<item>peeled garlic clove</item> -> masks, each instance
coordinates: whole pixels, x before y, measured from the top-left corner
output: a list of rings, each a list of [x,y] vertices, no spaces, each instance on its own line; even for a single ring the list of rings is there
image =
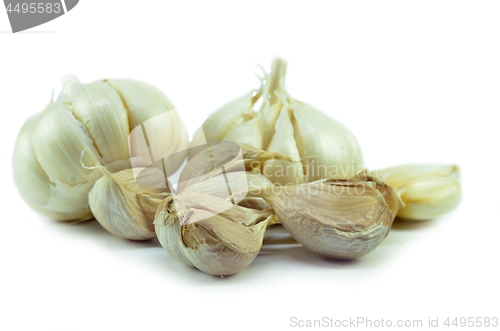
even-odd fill
[[[457,165],[449,166],[418,164],[408,164],[385,169],[377,171],[377,176],[396,189],[401,196],[405,206],[398,211],[397,216],[403,219],[410,220],[425,220],[438,217],[454,209],[459,203],[461,196],[461,191],[459,177],[459,169]]]
[[[100,158],[93,144],[93,141],[82,123],[75,118],[64,103],[57,101],[52,103],[42,112],[33,136],[33,145],[36,156],[40,164],[49,177],[55,181],[56,179],[67,185],[85,184],[90,181],[94,181],[101,176],[99,170],[91,170],[83,168],[80,162],[81,154],[82,150],[87,150],[82,161],[88,165],[95,165],[100,163]]]
[[[179,179],[178,190],[179,194],[189,186],[205,181],[209,178],[232,172],[239,172],[247,170],[260,172],[265,161],[270,159],[283,160],[290,162],[293,161],[287,156],[279,153],[271,152],[266,152],[260,149],[244,144],[240,144],[225,142],[212,142],[210,145],[200,150],[195,156],[191,158],[183,170]],[[242,181],[246,184],[246,179]]]
[[[266,211],[260,211],[237,206],[216,197],[196,193],[194,194],[181,194],[177,196],[167,197],[158,208],[154,224],[159,241],[165,249],[171,256],[188,265],[193,266],[206,273],[223,276],[233,274],[248,266],[258,254],[262,245],[265,230],[273,215],[272,210]],[[217,213],[221,209],[225,209],[225,212]],[[226,208],[225,204],[230,204]]]
[[[388,234],[395,216],[394,211],[398,209],[399,201],[394,191],[388,186],[370,182],[329,179],[300,185],[276,186],[262,188],[262,184],[258,190],[249,185],[251,195],[262,197],[271,205],[282,224],[297,241],[312,252],[328,257],[342,259],[353,259],[364,255],[370,252],[378,246]]]
[[[164,199],[165,193],[173,191],[172,187],[166,188],[145,188],[137,185],[132,168],[115,173],[110,173],[102,166],[103,177],[97,180],[89,195],[89,202],[90,208],[94,216],[97,220],[106,230],[115,235],[126,239],[137,240],[146,240],[155,237],[155,233],[153,223],[157,205],[150,204],[142,195],[146,194],[151,198]],[[156,168],[147,168],[142,170],[141,175],[144,177],[149,177],[154,181],[162,181],[163,175],[157,173]],[[151,185],[150,187],[159,186],[161,185]]]

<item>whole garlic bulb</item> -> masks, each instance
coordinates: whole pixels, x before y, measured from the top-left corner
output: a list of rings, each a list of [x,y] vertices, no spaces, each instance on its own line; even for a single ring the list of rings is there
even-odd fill
[[[194,135],[191,147],[204,144],[207,142],[224,140],[251,145],[269,152],[279,152],[292,158],[295,164],[279,160],[269,160],[263,166],[263,173],[275,183],[284,184],[301,184],[325,178],[351,178],[364,168],[360,148],[354,136],[345,126],[309,105],[293,99],[285,89],[284,82],[287,63],[282,59],[275,57],[270,75],[266,77],[265,85],[229,103],[212,113]],[[257,112],[253,108],[260,98],[263,104]]]
[[[182,155],[166,162],[168,173],[173,173],[182,163],[189,145],[187,132],[171,101],[161,92],[152,86],[135,80],[106,80],[85,84],[80,83],[76,77],[70,76],[62,79],[63,86],[61,94],[40,113],[28,119],[21,130],[17,139],[13,159],[14,179],[21,196],[32,208],[50,218],[62,221],[85,220],[93,217],[88,200],[88,195],[97,180],[104,175],[97,167],[103,165],[107,171],[114,173],[140,165],[145,167],[172,154]]]

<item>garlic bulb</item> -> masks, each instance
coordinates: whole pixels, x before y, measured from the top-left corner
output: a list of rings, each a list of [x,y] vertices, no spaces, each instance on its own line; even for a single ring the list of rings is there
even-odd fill
[[[193,266],[208,274],[225,276],[233,274],[241,270],[250,264],[258,254],[262,245],[264,233],[274,214],[272,210],[265,211],[250,209],[239,206],[217,197],[195,192],[186,194],[182,193],[176,196],[167,197],[158,208],[154,224],[158,239],[166,251],[174,258],[188,265]]]
[[[195,134],[191,147],[222,140],[244,143],[269,152],[277,152],[291,157],[295,164],[276,160],[268,160],[263,167],[263,173],[276,183],[284,185],[306,183],[325,178],[350,178],[363,169],[361,150],[353,134],[344,126],[311,106],[294,99],[289,95],[284,86],[286,63],[283,59],[275,58],[270,75],[266,76],[266,82],[261,87],[226,105],[211,114]],[[253,110],[260,98],[263,104],[257,112]]]
[[[163,182],[163,174],[159,174],[156,168],[149,168],[143,169],[141,173],[144,179],[146,177],[150,178],[152,184],[145,188],[138,185],[133,173],[132,169],[126,169],[116,173],[111,173],[103,167],[101,167],[104,176],[97,180],[89,194],[89,206],[94,216],[103,227],[111,233],[122,238],[137,240],[145,240],[150,239],[156,236],[154,229],[153,223],[157,205],[151,204],[144,196],[155,199],[164,199],[168,192],[174,192],[172,187],[166,188],[159,188]],[[161,183],[154,183],[159,180]]]
[[[165,95],[152,86],[133,80],[105,80],[82,85],[75,76],[62,78],[63,88],[57,100],[51,102],[41,113],[28,119],[21,130],[17,140],[13,158],[14,179],[21,195],[30,206],[47,217],[62,221],[82,220],[91,219],[93,215],[88,200],[88,196],[96,181],[104,175],[97,167],[102,166],[111,173],[116,173],[126,169],[137,168],[134,172],[135,177],[139,176],[140,169],[156,166],[161,161],[165,166],[166,173],[171,174],[181,165],[189,145],[187,132],[174,107]],[[119,197],[107,197],[111,201]],[[103,224],[111,220],[100,220]],[[112,194],[117,190],[107,190]],[[176,157],[170,158],[173,153]]]
[[[377,171],[376,173],[379,178],[395,188],[403,201],[405,206],[398,211],[397,216],[403,219],[410,220],[425,220],[435,218],[444,214],[455,208],[459,203],[461,196],[461,191],[459,179],[459,169],[457,165],[449,166],[418,164],[409,164],[389,168]]]

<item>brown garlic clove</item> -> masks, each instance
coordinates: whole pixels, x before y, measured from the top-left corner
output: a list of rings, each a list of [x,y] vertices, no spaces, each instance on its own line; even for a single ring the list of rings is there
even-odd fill
[[[262,245],[264,233],[274,214],[272,210],[263,211],[246,208],[233,204],[220,198],[195,192],[167,197],[158,208],[154,223],[157,236],[164,249],[174,258],[186,264],[197,268],[206,273],[223,276],[233,274],[248,266],[258,254]]]
[[[251,171],[260,173],[264,162],[271,159],[276,160],[292,161],[288,156],[278,153],[266,152],[258,148],[243,144],[238,144],[231,142],[211,142],[209,146],[205,145],[197,147],[196,154],[191,158],[182,172],[179,179],[179,183],[177,188],[179,193],[183,192],[187,187],[225,173]]]
[[[387,183],[395,188],[400,195],[404,205],[398,212],[397,217],[407,220],[426,220],[438,217],[456,208],[460,201],[461,197],[461,189],[459,175],[459,169],[457,165],[448,166],[425,164],[407,164],[384,169],[377,171],[377,175]]]
[[[300,185],[282,186],[275,186],[261,190],[257,195],[264,198],[271,205],[282,224],[299,243],[312,252],[328,257],[342,259],[353,259],[364,255],[370,252],[378,246],[388,234],[395,216],[395,212],[399,207],[399,198],[389,186],[371,181],[345,180],[328,179]]]
[[[113,173],[108,172],[104,167],[101,167],[104,176],[97,180],[94,186],[89,193],[89,202],[90,208],[94,216],[97,220],[106,230],[115,235],[126,239],[137,240],[147,240],[155,237],[154,227],[153,223],[157,205],[150,202],[151,198],[162,199],[172,191],[172,187],[166,188],[161,185],[166,186],[162,174],[158,174],[156,168],[144,168],[141,173],[141,180],[145,183],[150,180],[149,188],[145,188],[138,185],[134,176],[133,169],[128,169]],[[146,193],[148,200],[144,196]]]

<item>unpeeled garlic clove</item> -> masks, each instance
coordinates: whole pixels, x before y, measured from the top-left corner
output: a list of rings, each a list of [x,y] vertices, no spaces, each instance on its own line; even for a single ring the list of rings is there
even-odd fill
[[[276,185],[263,175],[253,172],[233,172],[226,174],[228,181],[240,182],[246,178],[247,183],[236,186],[232,193],[240,201],[253,197],[263,198],[273,209],[280,222],[297,241],[312,252],[329,257],[341,259],[353,259],[364,255],[370,252],[378,246],[388,234],[397,211],[401,204],[400,199],[393,189],[374,177],[364,175],[350,180],[327,179],[298,185]],[[226,193],[224,185],[219,185],[221,178],[214,177],[188,187],[182,192],[186,194],[197,192],[213,196],[222,197]]]
[[[29,118],[23,126],[17,138],[13,158],[13,173],[14,181],[21,195],[31,208],[47,217],[57,220],[86,220],[93,217],[88,206],[88,193],[86,184],[70,186],[58,181],[52,182],[38,160],[34,147],[33,135],[40,119],[40,114],[36,114]],[[79,136],[76,132],[75,136]]]
[[[246,172],[247,179],[248,197],[253,196],[265,199],[273,209],[282,224],[297,241],[312,252],[329,257],[343,259],[351,259],[362,256],[370,252],[378,246],[388,234],[400,204],[399,198],[392,188],[379,181],[344,180],[328,179],[305,184],[280,186],[274,185],[263,175]],[[214,179],[208,179],[203,185],[197,184],[190,189],[205,193],[212,194]],[[237,173],[229,173],[228,176],[237,176]]]
[[[262,245],[264,233],[274,214],[271,210],[263,211],[245,208],[231,203],[223,199],[200,193],[195,192],[168,197],[158,207],[154,223],[158,239],[167,252],[176,259],[188,265],[193,266],[208,274],[225,276],[233,274],[248,266],[258,254]]]
[[[181,173],[177,189],[180,194],[183,191],[188,187],[212,177],[218,176],[224,173],[250,171],[261,172],[263,164],[268,160],[280,160],[292,162],[291,158],[280,153],[274,152],[266,152],[260,149],[244,144],[238,144],[230,142],[211,142],[209,146],[205,147],[201,146],[195,156],[190,159]],[[244,177],[242,183],[247,183]]]
[[[269,161],[265,166],[265,173],[274,182],[281,184],[301,184],[325,178],[351,178],[363,169],[363,162],[360,148],[355,137],[345,126],[309,105],[296,100],[290,96],[285,88],[284,82],[287,65],[283,59],[275,58],[273,62],[270,74],[266,76],[265,83],[260,86],[261,96],[257,93],[253,92],[213,113],[209,116],[195,136],[196,144],[203,144],[203,134],[207,141],[216,140],[223,140],[249,144],[270,152],[279,152],[290,156],[294,160],[303,164],[287,165],[279,161]],[[262,104],[258,111],[252,110],[260,97]],[[228,109],[232,107],[234,111]]]
[[[392,210],[397,210],[399,205],[398,197],[389,186],[381,185],[371,182],[329,179],[300,185],[276,186],[260,190],[256,195],[265,199],[272,207],[282,224],[297,241],[310,251],[328,257],[342,259],[353,259],[367,254],[377,247],[388,234],[395,216]]]
[[[138,186],[132,169],[128,169],[115,173],[110,173],[103,167],[101,167],[104,176],[97,181],[89,194],[89,202],[90,208],[94,216],[97,220],[106,230],[115,235],[126,239],[137,240],[146,240],[155,237],[154,227],[153,223],[157,205],[151,203],[151,199],[162,199],[166,196],[168,192],[174,192],[172,187],[166,188],[163,179],[163,175],[158,173],[156,168],[150,168],[142,169],[141,174],[144,183],[148,177],[151,179],[151,184],[146,188]],[[147,195],[146,198],[142,195]]]
[[[389,168],[377,171],[376,173],[378,177],[396,189],[400,195],[405,205],[398,211],[397,216],[403,219],[410,220],[425,220],[438,217],[452,210],[459,204],[461,196],[461,191],[459,177],[459,169],[457,165],[448,166],[421,164],[409,164]]]
[[[111,173],[131,168],[131,158],[141,160],[143,168],[162,161],[167,157],[166,167],[167,173],[172,173],[180,166],[187,152],[188,140],[187,132],[172,104],[165,95],[150,85],[132,80],[107,80],[86,84],[80,83],[76,77],[69,76],[62,79],[63,89],[57,100],[53,101],[39,114],[26,121],[17,139],[13,159],[14,180],[22,197],[32,208],[50,218],[62,221],[80,221],[94,218],[88,203],[88,195],[94,184],[103,174],[95,166],[102,165]],[[80,155],[84,149],[86,152],[82,160]],[[153,155],[154,160],[150,160],[150,151]],[[81,166],[81,161],[85,164],[86,168]]]

